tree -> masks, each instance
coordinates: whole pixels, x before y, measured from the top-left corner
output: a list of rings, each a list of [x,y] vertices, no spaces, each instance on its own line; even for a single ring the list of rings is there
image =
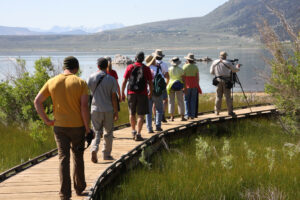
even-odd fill
[[[280,20],[282,25],[291,38],[291,42],[288,44],[282,42],[279,38],[274,30],[264,18],[262,24],[257,24],[261,37],[262,42],[271,54],[272,58],[267,60],[267,61],[271,68],[271,74],[266,85],[266,92],[270,94],[274,98],[274,102],[277,108],[282,111],[281,120],[283,126],[285,130],[291,133],[300,133],[299,129],[300,127],[300,63],[300,32],[295,33],[294,29],[289,24],[282,13],[269,6],[267,6],[271,12],[273,12]]]

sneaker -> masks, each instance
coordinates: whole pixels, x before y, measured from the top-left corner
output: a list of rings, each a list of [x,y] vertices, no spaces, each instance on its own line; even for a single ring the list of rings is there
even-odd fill
[[[164,130],[160,127],[156,127],[156,130],[154,131],[162,131]]]
[[[135,137],[135,141],[143,141],[145,139],[143,138],[142,138],[141,134],[137,134]]]
[[[153,132],[155,131],[152,130],[148,131],[148,133],[155,133]]]
[[[181,121],[187,121],[187,119],[183,117],[182,116]]]
[[[219,111],[217,111],[213,112],[217,115],[219,115]]]
[[[114,160],[114,158],[110,155],[106,155],[108,156],[103,156],[103,160]]]
[[[97,156],[97,152],[96,151],[92,151],[91,156],[91,160],[93,163],[97,163],[98,161]]]
[[[236,116],[236,113],[234,112],[230,112],[227,114],[233,117]]]
[[[135,141],[135,137],[137,133],[134,129],[134,131],[132,131],[132,136]]]
[[[170,121],[174,121],[174,117],[172,117],[171,116]]]

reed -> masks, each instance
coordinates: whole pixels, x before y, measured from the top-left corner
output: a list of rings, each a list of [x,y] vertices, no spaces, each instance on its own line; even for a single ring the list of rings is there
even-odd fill
[[[170,143],[171,152],[164,151],[157,154],[148,161],[152,167],[142,165],[122,176],[109,188],[104,192],[103,199],[300,199],[300,176],[299,172],[300,168],[299,164],[300,160],[300,136],[287,135],[282,131],[280,126],[276,124],[274,119],[266,119],[260,118],[258,119],[245,120],[237,122],[228,122],[218,125],[211,125],[204,128],[194,137],[177,140]]]

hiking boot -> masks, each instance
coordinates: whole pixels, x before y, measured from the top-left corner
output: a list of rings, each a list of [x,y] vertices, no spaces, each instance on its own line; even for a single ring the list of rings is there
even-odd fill
[[[230,112],[227,114],[233,117],[237,116],[236,115],[236,113],[234,112]]]
[[[97,156],[97,152],[96,151],[92,151],[91,156],[91,160],[93,163],[97,163],[98,161]]]
[[[162,131],[164,130],[160,127],[156,127],[156,130],[154,131]]]
[[[103,160],[114,160],[114,158],[110,155],[106,155],[108,156],[103,156]]]
[[[148,133],[155,133],[153,132],[155,131],[152,130],[148,131]]]
[[[134,131],[132,131],[132,136],[135,141],[135,137],[137,133],[134,129]]]
[[[167,121],[164,114],[163,113],[162,120],[161,121],[165,123],[167,122]]]
[[[142,138],[141,134],[137,134],[135,137],[135,141],[143,141],[145,139],[143,138]]]
[[[183,117],[182,116],[181,121],[187,121],[187,119]]]

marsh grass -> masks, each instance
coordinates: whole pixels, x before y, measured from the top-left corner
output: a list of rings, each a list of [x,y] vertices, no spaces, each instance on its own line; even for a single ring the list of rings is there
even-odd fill
[[[45,137],[42,141],[38,142],[33,139],[26,130],[21,129],[16,126],[5,126],[0,124],[0,138],[1,136],[0,145],[0,173],[10,168],[20,164],[26,161],[50,150],[56,148],[53,132],[51,128],[46,132]],[[199,112],[201,112],[213,110],[214,104],[214,100],[215,96],[212,94],[204,94],[199,96]],[[127,123],[129,122],[129,115],[127,102],[121,102],[120,106],[119,119],[115,124],[115,126]],[[235,107],[246,105],[242,98],[235,98]],[[259,103],[265,103],[267,99],[253,98],[252,104]],[[227,108],[224,100],[222,108]],[[176,115],[177,113],[177,107],[176,109]],[[169,116],[167,113],[166,111],[167,116]]]
[[[274,123],[274,119],[267,119],[259,118],[257,119],[229,122],[217,125],[211,125],[203,128],[197,135],[187,138],[177,140],[170,143],[171,152],[164,151],[156,154],[150,161],[152,167],[150,170],[146,167],[141,166],[123,175],[109,188],[105,192],[102,199],[275,199],[300,199],[300,164],[300,136],[293,136],[285,134],[278,125]]]
[[[35,141],[30,135],[29,132],[23,129],[18,128],[15,126],[5,126],[0,123],[0,139],[1,137],[0,144],[0,172],[4,171],[12,167],[20,164],[40,155],[55,148],[56,147],[53,135],[50,129],[44,136],[46,141],[40,142]]]

